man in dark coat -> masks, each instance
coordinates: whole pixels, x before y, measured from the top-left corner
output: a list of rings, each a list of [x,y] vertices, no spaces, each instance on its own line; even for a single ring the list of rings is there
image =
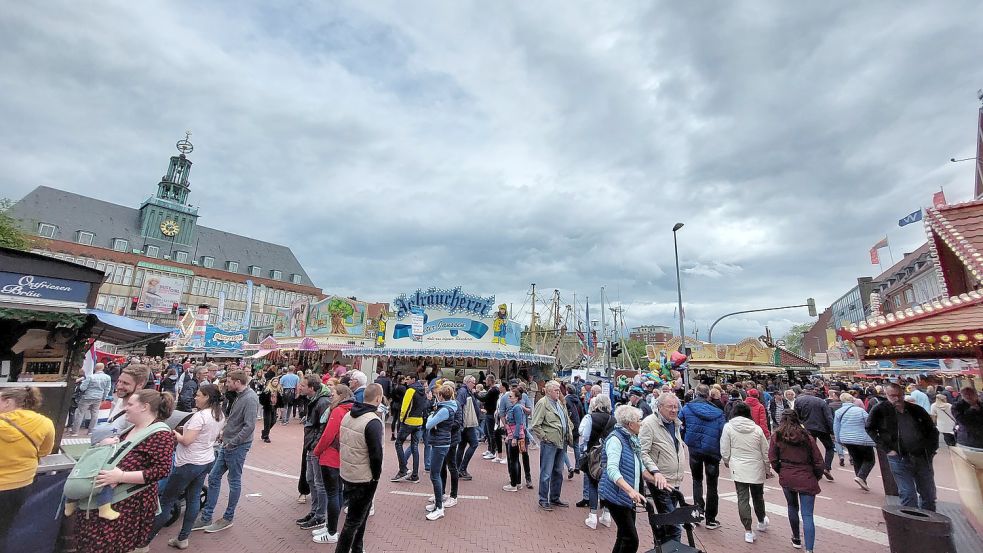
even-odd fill
[[[891,471],[898,486],[901,504],[910,507],[917,507],[931,511],[936,511],[936,488],[934,477],[933,460],[939,446],[939,433],[929,414],[921,406],[904,401],[904,389],[894,382],[885,386],[887,401],[879,404],[872,409],[866,424],[867,433],[887,455]]]
[[[689,448],[689,463],[693,481],[693,495],[695,505],[705,513],[706,521],[704,526],[708,529],[715,529],[721,525],[717,520],[719,498],[717,488],[721,456],[720,447],[720,439],[726,420],[723,412],[709,401],[709,386],[701,384],[696,387],[694,400],[686,404],[679,413],[679,417],[682,422],[684,441]],[[703,493],[703,477],[706,472],[707,491],[705,503]]]
[[[834,480],[831,470],[835,451],[832,434],[833,430],[833,413],[826,401],[818,396],[816,388],[811,384],[807,384],[802,394],[797,397],[794,402],[794,409],[803,425],[810,434],[823,444],[825,450],[824,459],[824,476],[830,481]]]
[[[983,408],[977,391],[974,387],[966,386],[961,391],[961,397],[952,408],[952,412],[958,425],[956,435],[956,441],[958,445],[983,449]]]

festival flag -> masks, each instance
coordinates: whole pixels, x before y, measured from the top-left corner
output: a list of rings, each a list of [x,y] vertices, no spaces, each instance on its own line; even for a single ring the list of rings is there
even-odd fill
[[[880,263],[878,254],[878,250],[885,247],[888,247],[888,241],[887,236],[873,246],[870,251],[870,257],[872,265],[877,265]]]
[[[94,371],[94,367],[97,361],[96,362],[95,344],[93,343],[90,348],[86,353],[82,366],[82,371],[85,376],[88,377],[92,375]]]
[[[898,223],[901,228],[909,224],[922,220],[922,210],[918,209],[904,217],[905,218],[900,219]]]
[[[933,206],[938,209],[947,205],[946,200],[944,195],[944,191],[941,190],[933,195]]]
[[[981,107],[979,111],[978,128],[978,139],[976,160],[975,189],[975,196],[977,199],[983,196],[983,107]]]

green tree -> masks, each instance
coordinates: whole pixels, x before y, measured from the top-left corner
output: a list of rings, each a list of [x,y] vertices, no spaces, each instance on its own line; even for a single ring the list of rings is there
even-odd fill
[[[647,370],[648,362],[646,355],[646,345],[644,341],[638,340],[628,340],[624,343],[625,347],[622,355],[629,355],[636,368],[640,368],[644,371]]]
[[[0,200],[0,247],[22,250],[26,250],[30,249],[32,242],[31,238],[19,228],[14,219],[8,215],[8,211],[13,203],[8,199],[4,198]]]
[[[331,316],[331,334],[349,334],[344,324],[345,319],[352,316],[355,311],[352,305],[346,300],[339,298],[335,298],[328,302],[327,309]]]
[[[802,323],[791,327],[787,333],[782,338],[785,342],[785,348],[799,355],[803,355],[803,352],[801,348],[803,335],[813,327],[813,323]]]

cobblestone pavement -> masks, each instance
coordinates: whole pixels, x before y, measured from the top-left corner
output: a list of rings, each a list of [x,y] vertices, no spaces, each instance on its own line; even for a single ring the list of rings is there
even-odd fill
[[[536,489],[510,493],[501,490],[507,479],[507,466],[483,460],[484,444],[480,444],[470,468],[474,481],[460,483],[460,504],[446,510],[446,517],[435,522],[426,521],[424,508],[432,489],[426,472],[419,483],[389,483],[388,478],[396,472],[396,455],[387,430],[383,476],[375,501],[375,515],[370,518],[366,534],[366,552],[426,551],[447,553],[522,551],[537,553],[577,551],[590,552],[611,551],[615,534],[615,527],[592,530],[583,524],[587,511],[572,505],[582,497],[581,476],[564,482],[561,498],[572,506],[549,512],[538,510]],[[309,531],[300,530],[293,521],[307,514],[309,506],[297,504],[302,428],[298,421],[285,426],[277,424],[271,435],[272,444],[263,444],[258,435],[247,458],[242,494],[233,527],[217,534],[192,533],[191,549],[200,552],[258,552],[334,550],[334,545],[313,544]],[[888,544],[880,509],[884,497],[878,467],[870,477],[871,492],[862,491],[854,482],[850,465],[840,469],[834,462],[835,482],[822,481],[822,492],[816,503],[817,551],[861,550],[865,553],[886,553]],[[733,484],[726,469],[721,465],[719,530],[696,529],[697,547],[711,553],[791,551],[786,504],[776,477],[766,483],[765,500],[772,527],[753,544],[744,543]],[[944,447],[935,461],[939,501],[958,503],[949,457]],[[639,513],[638,524],[642,552],[652,547],[652,533],[643,512]],[[156,552],[168,551],[167,539],[176,535],[178,524],[162,531],[150,548]],[[538,472],[538,451],[530,451],[534,480]],[[219,514],[225,509],[227,486],[216,510]],[[692,492],[688,475],[681,488],[688,497]]]

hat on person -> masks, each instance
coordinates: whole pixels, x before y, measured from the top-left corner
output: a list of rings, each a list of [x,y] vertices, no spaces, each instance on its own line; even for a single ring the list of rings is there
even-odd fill
[[[812,384],[807,384],[802,388],[807,391],[811,391],[815,390],[815,386]]]
[[[644,391],[639,387],[635,386],[630,389],[629,393],[630,395],[634,395],[640,397],[644,396]]]
[[[510,388],[511,387],[519,386],[520,382],[518,379],[514,378],[509,381]]]

